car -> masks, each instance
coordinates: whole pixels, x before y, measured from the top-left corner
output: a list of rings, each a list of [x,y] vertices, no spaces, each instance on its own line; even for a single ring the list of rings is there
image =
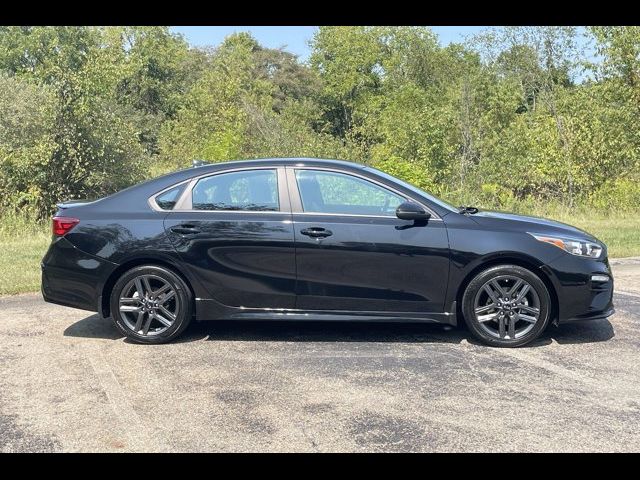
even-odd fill
[[[606,318],[613,313],[613,280],[605,245],[595,237],[570,225],[540,218],[453,206],[414,186],[370,166],[343,161],[306,158],[274,158],[199,165],[156,178],[95,201],[71,201],[60,203],[52,222],[53,239],[42,261],[42,293],[45,301],[97,312],[104,318],[111,317],[120,333],[136,342],[151,344],[167,342],[179,336],[192,320],[250,320],[430,322],[452,325],[465,324],[473,335],[488,346],[519,347],[536,339],[549,325]]]

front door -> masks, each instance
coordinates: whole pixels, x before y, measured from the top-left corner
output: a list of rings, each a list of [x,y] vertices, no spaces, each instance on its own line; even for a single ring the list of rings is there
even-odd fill
[[[379,184],[354,174],[326,169],[287,167],[289,188],[292,198],[297,270],[297,308],[308,310],[368,311],[375,312],[417,312],[423,314],[443,311],[449,268],[449,254],[447,232],[444,224],[439,218],[432,218],[424,226],[414,226],[412,222],[398,219],[395,215],[395,208],[407,198]]]
[[[201,282],[213,300],[230,307],[271,308],[293,308],[295,304],[295,269],[294,236],[283,168],[272,167],[221,172],[202,177],[190,185],[186,203],[171,211],[165,219],[165,230],[184,263]]]

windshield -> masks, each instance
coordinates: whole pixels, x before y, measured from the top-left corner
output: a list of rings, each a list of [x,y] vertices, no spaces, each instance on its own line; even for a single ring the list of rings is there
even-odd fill
[[[417,194],[427,198],[434,203],[448,210],[453,212],[457,212],[459,210],[457,208],[446,202],[409,183],[397,178],[390,175],[382,171],[372,167],[366,166],[364,168],[374,172],[380,176],[393,182],[399,184]]]

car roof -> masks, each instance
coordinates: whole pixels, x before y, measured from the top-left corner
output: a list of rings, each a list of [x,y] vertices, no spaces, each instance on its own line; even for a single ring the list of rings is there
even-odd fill
[[[146,205],[149,197],[174,185],[179,184],[194,177],[236,168],[244,168],[272,166],[332,167],[355,172],[367,172],[367,176],[380,177],[374,170],[369,169],[366,165],[342,160],[325,159],[304,157],[290,157],[288,158],[268,158],[220,162],[191,167],[163,175],[132,186],[103,199],[100,203],[105,208],[125,211],[130,210],[137,205]],[[449,211],[437,205],[431,205],[433,201],[428,201],[432,209],[440,216],[445,215]],[[406,188],[400,185],[393,185],[400,190],[407,190],[407,194],[412,195]],[[378,178],[383,183],[389,183],[389,178]]]
[[[346,161],[314,158],[295,157],[293,158],[269,158],[241,160],[204,164],[200,166],[190,167],[163,175],[132,186],[107,197],[112,201],[135,195],[149,196],[173,185],[194,177],[232,168],[275,166],[293,166],[322,167],[333,166],[353,170],[362,170],[366,168],[364,165]]]
[[[257,159],[239,160],[207,164],[197,167],[190,167],[202,169],[208,168],[212,170],[216,170],[222,168],[238,166],[238,167],[259,165],[262,166],[279,165],[294,166],[340,166],[354,168],[364,168],[365,165],[342,160],[314,158],[308,157],[287,157],[285,158],[265,158]]]
[[[274,166],[293,166],[316,167],[340,167],[352,170],[363,170],[367,167],[362,164],[341,160],[324,159],[301,157],[292,157],[288,158],[268,158],[244,160],[239,160],[206,164],[200,166],[190,167],[161,176],[144,183],[162,188],[182,181],[192,177],[227,169],[234,168]]]

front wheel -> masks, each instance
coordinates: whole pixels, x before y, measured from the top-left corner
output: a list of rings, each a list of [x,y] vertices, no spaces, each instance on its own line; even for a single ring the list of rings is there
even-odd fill
[[[112,290],[110,301],[111,315],[119,331],[129,338],[139,343],[155,344],[169,342],[181,334],[188,325],[192,316],[192,293],[182,278],[172,271],[163,267],[151,265],[142,265],[134,268],[124,273],[115,284]]]
[[[503,347],[515,347],[525,345],[538,337],[548,324],[551,310],[551,301],[549,293],[544,283],[537,275],[525,268],[514,265],[499,265],[484,270],[471,280],[464,293],[462,301],[462,309],[465,321],[474,336],[488,345]]]

